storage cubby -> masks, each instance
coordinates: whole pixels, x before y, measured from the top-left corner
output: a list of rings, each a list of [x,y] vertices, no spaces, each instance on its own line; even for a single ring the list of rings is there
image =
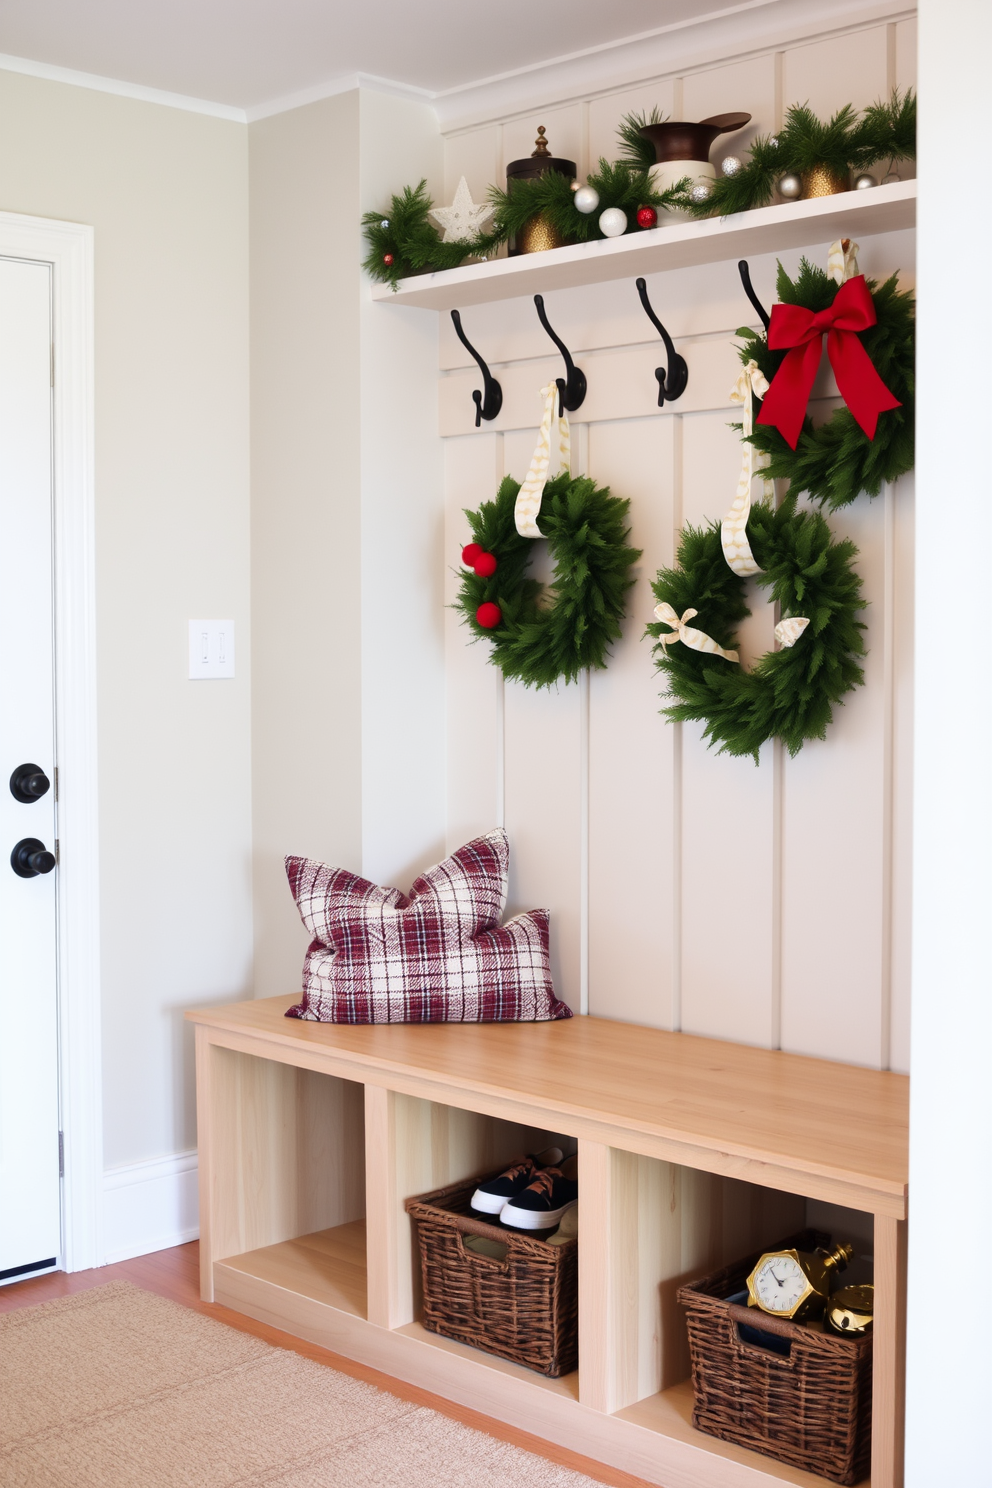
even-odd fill
[[[814,1488],[824,1480],[694,1430],[685,1325],[676,1297],[681,1284],[812,1224],[855,1240],[860,1256],[873,1255],[875,1294],[872,1479],[873,1488],[900,1488],[906,1222],[907,1080],[900,1076],[591,1018],[553,1024],[353,1027],[285,1022],[286,998],[196,1013],[200,1145],[202,1294],[323,1346],[668,1488]],[[420,1322],[419,1261],[406,1199],[475,1175],[553,1143],[579,1153],[579,1371],[554,1381],[493,1355],[426,1331]]]
[[[209,1086],[210,1094],[199,1099],[200,1145],[204,1152],[204,1127],[209,1133],[207,1169],[214,1199],[206,1211],[214,1217],[209,1242],[218,1270],[218,1299],[236,1306],[259,1295],[262,1288],[275,1287],[361,1318],[367,1318],[364,1102],[363,1086],[352,1081],[228,1049],[212,1047],[200,1087]]]

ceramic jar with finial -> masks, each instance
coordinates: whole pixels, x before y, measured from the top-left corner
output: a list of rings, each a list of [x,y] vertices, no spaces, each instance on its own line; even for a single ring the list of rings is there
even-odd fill
[[[553,170],[571,180],[576,176],[576,162],[551,155],[544,126],[539,126],[534,150],[530,156],[510,162],[506,170],[508,191],[512,190],[513,182],[533,179]],[[563,241],[542,212],[530,219],[508,245],[508,256],[542,251],[562,246]]]
[[[690,177],[691,189],[704,193],[716,178],[716,169],[709,160],[709,154],[714,142],[720,134],[738,131],[750,122],[751,114],[740,112],[712,116],[697,123],[667,120],[663,122],[644,124],[639,131],[654,145],[657,162],[650,171],[652,188],[659,193],[670,189],[684,177]]]

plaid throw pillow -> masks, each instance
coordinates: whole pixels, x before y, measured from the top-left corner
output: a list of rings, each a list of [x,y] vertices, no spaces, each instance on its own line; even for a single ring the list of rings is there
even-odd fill
[[[376,885],[352,873],[303,858],[286,858],[287,876],[303,921],[314,938],[305,957],[303,997],[286,1015],[313,1021],[363,1023],[451,1021],[535,1021],[571,1017],[570,1009],[555,997],[549,965],[549,917],[546,909],[527,912],[500,926],[507,893],[509,849],[503,830],[476,839],[416,879],[408,896]]]

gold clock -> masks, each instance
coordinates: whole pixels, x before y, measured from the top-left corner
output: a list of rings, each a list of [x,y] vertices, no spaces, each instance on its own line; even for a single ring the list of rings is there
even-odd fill
[[[853,1254],[853,1246],[843,1242],[830,1251],[820,1249],[812,1253],[790,1249],[768,1252],[762,1255],[748,1278],[748,1306],[758,1308],[772,1315],[797,1320],[821,1312],[829,1294],[832,1275],[846,1268]]]

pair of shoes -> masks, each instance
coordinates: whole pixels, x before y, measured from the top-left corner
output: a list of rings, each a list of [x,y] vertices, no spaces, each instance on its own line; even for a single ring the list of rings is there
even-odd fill
[[[518,1159],[499,1176],[481,1185],[475,1190],[471,1202],[472,1211],[488,1217],[497,1215],[502,1226],[526,1231],[541,1231],[556,1229],[565,1213],[577,1203],[578,1192],[576,1159],[572,1156],[563,1163],[561,1149],[551,1148],[541,1153]]]

